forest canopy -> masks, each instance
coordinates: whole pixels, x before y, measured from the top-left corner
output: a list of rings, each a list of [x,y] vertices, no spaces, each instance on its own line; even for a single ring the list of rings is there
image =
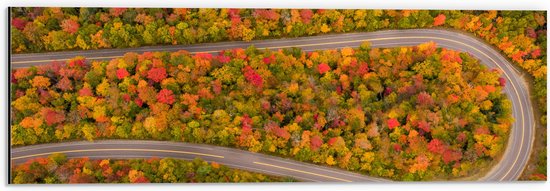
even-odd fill
[[[197,157],[191,161],[169,158],[132,159],[128,160],[114,160],[110,159],[94,160],[87,158],[74,158],[68,159],[65,154],[57,153],[48,156],[47,158],[38,158],[29,160],[12,168],[12,182],[16,184],[24,184],[41,183],[54,184],[69,183],[73,184],[82,183],[197,183],[201,182],[206,183],[233,182],[286,182],[295,180],[288,178],[277,177],[230,168],[222,164],[213,162],[209,163]]]
[[[504,84],[499,69],[488,69],[468,54],[438,47],[432,42],[412,47],[372,48],[367,41],[358,48],[305,52],[297,48],[274,50],[260,50],[253,47],[222,51],[215,55],[202,53],[192,55],[185,51],[165,52],[128,53],[122,57],[106,61],[87,61],[81,56],[66,62],[13,70],[12,81],[11,142],[13,146],[81,139],[93,140],[99,138],[140,139],[168,140],[221,145],[293,158],[297,160],[337,167],[370,175],[398,180],[420,180],[449,179],[468,176],[481,171],[502,154],[513,120],[511,116],[511,104],[502,91]]]
[[[533,92],[541,117],[539,121],[546,126],[547,94],[546,86],[547,60],[546,11],[501,11],[433,10],[368,10],[350,9],[346,10],[328,9],[211,9],[175,8],[53,8],[11,8],[11,47],[13,53],[56,51],[62,50],[136,47],[150,45],[190,44],[231,40],[242,40],[247,41],[258,39],[307,36],[331,33],[339,33],[357,31],[373,31],[386,29],[439,28],[452,28],[471,33],[491,44],[526,72],[533,77]]]

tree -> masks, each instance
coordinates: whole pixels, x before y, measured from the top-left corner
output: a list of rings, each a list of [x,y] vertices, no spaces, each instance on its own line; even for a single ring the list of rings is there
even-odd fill
[[[20,18],[12,18],[11,21],[11,25],[15,27],[16,29],[20,30],[24,30],[25,27],[27,23],[28,22]]]
[[[124,68],[119,68],[116,72],[117,78],[119,79],[123,79],[130,75],[126,69]]]
[[[439,26],[445,24],[446,16],[443,14],[439,14],[438,16],[434,18],[434,21],[433,26]]]
[[[67,19],[62,21],[61,26],[64,29],[62,30],[70,34],[74,34],[78,31],[80,26],[78,22],[71,19]]]
[[[430,164],[430,161],[426,155],[420,155],[416,157],[415,160],[416,163],[411,166],[411,168],[409,168],[409,172],[412,173],[421,173],[426,171]]]
[[[33,87],[42,88],[48,88],[50,85],[50,79],[42,76],[35,76],[32,80],[32,85]]]
[[[445,153],[445,147],[442,141],[438,139],[432,139],[428,144],[428,146],[427,147],[430,152],[438,154],[443,154],[444,151]]]
[[[419,121],[418,124],[418,128],[425,132],[430,132],[430,127],[429,123],[423,120],[421,121]]]
[[[311,137],[310,141],[311,141],[310,145],[312,150],[315,151],[319,149],[323,143],[323,141],[319,136],[315,135],[316,136]]]
[[[319,73],[322,74],[323,74],[331,70],[330,66],[326,65],[328,64],[322,63],[318,65],[318,69],[317,67]]]
[[[157,83],[161,81],[167,77],[166,69],[164,68],[151,68],[148,72],[147,74],[147,78]]]
[[[63,91],[66,91],[73,90],[72,80],[71,82],[68,77],[64,77],[57,83],[56,87]]]
[[[499,85],[503,87],[506,85],[506,81],[505,78],[500,77],[498,80],[499,81]]]
[[[172,91],[167,89],[162,89],[157,95],[157,100],[162,103],[170,104],[170,105],[174,103],[175,101],[175,97]]]
[[[393,118],[389,119],[388,118],[387,124],[389,129],[391,130],[399,126],[400,126],[399,120],[398,122],[397,119]]]
[[[149,183],[149,180],[145,177],[143,172],[133,169],[129,171],[128,176],[131,183]]]
[[[248,65],[243,68],[244,75],[247,81],[256,87],[257,87],[261,88],[263,85],[263,78],[253,69],[249,66]]]
[[[418,94],[417,99],[417,104],[421,106],[429,106],[433,104],[434,104],[434,102],[432,98],[429,94],[425,92],[422,92]]]
[[[445,164],[449,164],[451,162],[455,162],[459,161],[462,157],[462,153],[459,151],[447,150],[443,152],[442,158]]]
[[[303,23],[308,24],[310,23],[312,18],[314,14],[312,10],[310,9],[301,9],[300,12],[300,16]]]

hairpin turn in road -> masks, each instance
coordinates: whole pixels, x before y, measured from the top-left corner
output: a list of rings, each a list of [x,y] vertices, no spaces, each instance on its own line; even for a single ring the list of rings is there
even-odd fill
[[[457,32],[434,29],[412,29],[410,30],[394,30],[371,32],[338,34],[288,39],[278,39],[243,42],[239,41],[190,45],[158,46],[123,49],[112,49],[77,51],[24,54],[15,54],[11,56],[10,63],[13,68],[27,67],[50,63],[54,61],[63,61],[78,56],[84,56],[88,60],[104,60],[120,57],[129,52],[139,53],[157,51],[171,51],[186,50],[192,53],[202,52],[216,54],[222,50],[238,48],[245,48],[252,45],[260,49],[277,49],[291,47],[299,47],[306,51],[347,47],[356,47],[365,41],[371,42],[371,47],[386,47],[411,46],[430,41],[436,42],[438,46],[459,51],[468,52],[490,68],[498,68],[503,71],[503,76],[507,82],[504,91],[512,103],[512,113],[514,120],[505,152],[498,164],[493,167],[481,180],[486,181],[508,181],[517,180],[528,162],[534,139],[535,127],[534,115],[527,84],[521,75],[507,59],[489,45],[477,38]],[[334,182],[385,181],[384,179],[370,177],[342,170],[304,163],[273,156],[259,154],[241,150],[207,145],[200,145],[185,143],[150,141],[118,141],[76,142],[70,142],[11,148],[11,162],[20,163],[30,158],[43,157],[56,152],[66,153],[70,157],[120,158],[167,157],[190,159],[196,157],[200,157],[208,161],[219,162],[235,168],[282,176],[290,176],[305,181]]]

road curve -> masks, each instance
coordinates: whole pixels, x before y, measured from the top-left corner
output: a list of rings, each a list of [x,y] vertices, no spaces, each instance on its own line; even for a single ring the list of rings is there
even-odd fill
[[[202,52],[215,54],[222,50],[237,48],[245,48],[252,45],[260,49],[277,49],[291,47],[299,47],[306,51],[347,47],[357,47],[364,41],[370,41],[372,47],[388,47],[411,46],[430,41],[434,41],[440,47],[466,52],[479,59],[481,63],[491,68],[498,68],[503,71],[503,75],[507,82],[504,91],[512,103],[513,116],[515,120],[513,123],[506,149],[502,158],[481,180],[486,181],[508,181],[517,180],[528,162],[534,139],[535,127],[535,122],[527,84],[520,74],[504,56],[480,39],[460,33],[451,31],[434,29],[412,29],[408,30],[394,30],[358,33],[352,33],[283,39],[263,40],[247,42],[233,42],[211,43],[191,45],[160,46],[120,49],[112,49],[24,54],[14,54],[9,58],[12,68],[26,67],[49,63],[53,61],[61,61],[78,56],[83,56],[90,60],[102,60],[120,57],[127,52],[133,52],[140,53],[154,51],[169,51],[186,50],[192,53]],[[284,169],[258,163],[251,166],[247,163],[232,160],[226,165],[261,172],[273,171],[283,175],[294,176],[299,179],[314,181],[337,181],[337,179],[323,178],[306,176],[298,171],[319,173],[325,167],[315,167],[292,161],[286,161],[290,165],[299,163],[299,167],[295,166]],[[106,150],[99,152],[72,152],[70,156],[85,156],[95,153],[104,157],[109,156],[121,156],[114,150],[110,151]],[[41,145],[12,149],[12,160],[24,149],[41,146]],[[72,143],[57,145],[61,150],[72,148]],[[44,149],[36,149],[27,154],[33,155],[44,153]],[[152,151],[153,153],[140,152],[131,154],[137,156],[159,154]],[[346,178],[353,181],[360,180],[367,181],[381,179],[367,178],[363,176],[361,179]],[[137,146],[131,148],[151,148],[138,142],[131,142]],[[93,148],[104,145],[103,141],[89,144],[94,144]],[[275,157],[263,156],[273,160],[282,160]],[[171,147],[171,144],[162,144],[162,148]],[[339,174],[327,173],[332,176],[343,177]],[[303,171],[302,166],[308,166],[308,171]],[[223,152],[223,148],[215,147]],[[202,157],[208,160],[214,158]],[[219,152],[212,151],[213,155]],[[126,143],[120,146],[128,146]]]
[[[163,158],[167,157],[187,160],[191,160],[197,157],[207,161],[220,163],[235,168],[268,174],[279,176],[286,176],[293,177],[301,181],[322,182],[381,182],[386,180],[367,176],[339,169],[315,165],[242,150],[218,146],[177,142],[159,141],[131,140],[104,140],[92,142],[84,141],[74,142],[45,144],[22,147],[12,149],[11,154],[11,161],[16,164],[23,163],[31,158],[44,157],[54,153],[65,153],[69,158],[88,157],[92,159],[97,159],[108,158],[112,159],[143,158],[158,157]]]

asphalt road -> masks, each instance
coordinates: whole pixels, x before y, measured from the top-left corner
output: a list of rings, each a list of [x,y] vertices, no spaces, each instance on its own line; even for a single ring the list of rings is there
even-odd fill
[[[13,54],[10,61],[13,68],[24,67],[49,63],[53,61],[61,61],[78,56],[84,56],[89,60],[101,60],[110,59],[122,56],[125,52],[169,51],[186,50],[192,53],[204,52],[216,54],[221,50],[237,48],[245,48],[251,45],[260,48],[277,49],[291,47],[299,47],[306,51],[347,47],[357,47],[364,41],[370,41],[372,47],[387,47],[410,46],[430,41],[434,41],[440,47],[467,52],[479,59],[481,63],[491,68],[497,68],[501,69],[506,80],[505,92],[512,103],[514,121],[505,153],[499,163],[490,170],[481,180],[486,181],[508,181],[517,180],[528,162],[534,139],[535,125],[533,111],[527,84],[521,75],[505,57],[482,40],[460,33],[450,31],[433,29],[413,29],[411,30],[395,30],[359,33],[351,33],[287,39],[279,39],[244,42],[240,41],[191,45],[159,46],[122,49],[113,49],[26,54]],[[17,163],[29,158],[40,157],[52,152],[65,152],[72,157],[87,156],[93,156],[102,158],[119,157],[123,158],[151,156],[183,158],[189,158],[200,155],[181,153],[177,155],[173,152],[166,152],[156,151],[151,149],[170,149],[182,152],[195,151],[206,152],[210,154],[225,157],[219,158],[203,155],[204,159],[223,163],[233,167],[260,172],[284,176],[292,176],[304,181],[374,181],[381,180],[347,172],[306,164],[271,156],[260,155],[232,149],[184,143],[169,143],[132,141],[130,142],[101,142],[87,143],[79,142],[54,145],[37,145],[12,149],[12,161]],[[135,149],[150,149],[146,151],[116,149]],[[89,152],[88,148],[99,149]]]
[[[208,145],[177,142],[132,140],[102,140],[104,141],[89,142],[85,141],[77,142],[72,142],[68,144],[62,143],[36,145],[12,149],[12,161],[16,164],[22,163],[26,161],[30,158],[39,157],[44,157],[53,153],[65,153],[70,158],[87,156],[92,159],[101,159],[108,158],[112,159],[131,158],[168,157],[187,160],[191,160],[198,157],[210,162],[217,162],[235,168],[280,176],[286,176],[293,177],[299,180],[315,182],[381,182],[386,180],[367,176],[343,170],[304,163],[277,157],[230,148]]]

